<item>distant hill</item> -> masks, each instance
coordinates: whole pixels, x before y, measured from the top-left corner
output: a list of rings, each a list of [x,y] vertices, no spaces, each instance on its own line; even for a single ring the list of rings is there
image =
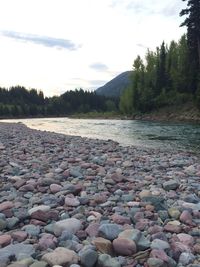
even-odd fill
[[[123,92],[131,83],[131,78],[132,71],[127,71],[122,73],[107,83],[103,86],[97,89],[96,92],[97,94],[106,96],[115,97],[119,97]]]

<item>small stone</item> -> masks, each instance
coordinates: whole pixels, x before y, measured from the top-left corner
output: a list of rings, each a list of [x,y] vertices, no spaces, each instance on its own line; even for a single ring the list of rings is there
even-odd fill
[[[17,232],[12,232],[11,237],[12,235],[13,240],[18,241],[16,242],[21,242],[25,240],[26,239],[28,235],[27,232],[23,231],[15,231]]]
[[[98,266],[105,267],[121,267],[121,264],[114,258],[113,258],[109,255],[105,254],[101,254],[98,259]]]
[[[0,231],[4,230],[7,226],[7,222],[3,219],[0,219]]]
[[[98,234],[99,236],[112,241],[117,238],[119,234],[122,230],[122,227],[116,224],[102,224],[99,228]]]
[[[158,239],[154,239],[151,244],[151,248],[153,249],[157,249],[168,250],[170,247],[169,243],[165,241]]]
[[[67,206],[76,207],[80,205],[80,203],[78,199],[74,197],[65,197],[65,205]]]
[[[38,245],[41,251],[42,250],[47,250],[48,248],[55,249],[57,241],[57,238],[51,234],[43,234],[41,238],[39,240]]]
[[[0,212],[5,210],[13,208],[14,206],[13,202],[9,201],[4,201],[6,202],[0,203]]]
[[[187,210],[185,210],[181,213],[180,217],[180,221],[186,224],[187,224],[191,225],[192,223],[192,217],[191,213]]]
[[[179,187],[179,183],[175,180],[171,180],[163,183],[163,188],[167,191],[171,190],[175,190]]]
[[[194,242],[194,238],[191,236],[187,234],[183,233],[179,234],[177,236],[180,242],[188,246],[193,246]]]
[[[62,232],[62,231],[66,230],[74,234],[79,230],[80,230],[82,225],[81,221],[75,218],[70,218],[68,219],[62,220],[55,223],[54,226],[54,232],[56,235],[60,235]]]
[[[95,238],[92,242],[95,246],[97,250],[104,254],[110,254],[111,256],[112,252],[112,244],[110,240],[105,239],[101,237],[96,237],[98,238]]]
[[[172,207],[173,208],[169,208],[168,211],[169,214],[171,218],[175,219],[179,219],[180,215],[181,215],[180,211],[176,208]]]
[[[46,205],[39,205],[41,206],[37,206],[32,208],[28,210],[28,213],[31,217],[32,213],[33,213],[39,210],[40,211],[41,211],[45,212],[50,210],[50,206]]]
[[[51,193],[55,193],[60,192],[60,191],[62,188],[62,186],[57,184],[52,184],[51,183],[50,188]]]
[[[78,263],[79,258],[77,254],[73,251],[66,248],[60,247],[58,247],[52,252],[47,253],[42,256],[42,260],[46,262],[51,266],[58,265],[64,265],[64,266],[68,264],[69,265],[75,263],[75,264]]]
[[[164,230],[171,233],[177,233],[177,234],[181,232],[182,229],[181,226],[177,225],[174,225],[169,223],[164,226]]]
[[[98,256],[97,252],[91,249],[90,249],[83,251],[80,256],[80,260],[81,264],[85,267],[92,267],[96,264],[98,257]]]
[[[188,252],[182,252],[179,258],[179,263],[183,265],[183,266],[187,266],[195,260],[195,257],[192,253]]]
[[[118,234],[120,235],[118,237],[132,240],[136,242],[137,243],[141,237],[141,231],[140,231],[136,229],[129,229],[125,230]]]
[[[4,247],[10,244],[11,240],[12,239],[10,235],[6,234],[2,235],[0,235],[0,247]]]
[[[147,261],[148,267],[162,267],[164,265],[164,261],[162,259],[156,258],[149,258]]]
[[[135,251],[137,250],[136,245],[134,241],[130,239],[127,239],[119,237],[120,238],[115,239],[113,242],[113,247],[115,252],[119,255],[126,256],[130,256],[137,252]]]
[[[169,257],[168,256],[165,252],[164,250],[158,249],[153,249],[150,254],[150,257],[153,258],[157,258],[163,260],[164,262],[168,262]]]
[[[28,267],[47,267],[48,265],[48,263],[43,261],[37,261],[35,262]]]

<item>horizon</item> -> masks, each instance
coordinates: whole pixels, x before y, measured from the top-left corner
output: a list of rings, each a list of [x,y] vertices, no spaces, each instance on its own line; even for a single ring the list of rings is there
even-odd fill
[[[146,0],[129,0],[125,1],[119,0],[83,0],[71,0],[65,1],[45,0],[41,1],[37,0],[32,0],[28,2],[24,0],[8,0],[0,5],[3,14],[0,18],[0,33],[1,47],[0,51],[1,63],[1,73],[0,86],[7,88],[18,85],[23,86],[28,89],[40,90],[48,97],[61,94],[67,91],[81,88],[88,91],[92,91],[104,85],[121,73],[132,69],[133,62],[137,55],[144,56],[148,48],[154,51],[164,40],[167,45],[172,40],[178,41],[187,29],[179,27],[183,19],[178,16],[185,4],[180,0],[173,1],[169,0],[154,0],[150,3]]]

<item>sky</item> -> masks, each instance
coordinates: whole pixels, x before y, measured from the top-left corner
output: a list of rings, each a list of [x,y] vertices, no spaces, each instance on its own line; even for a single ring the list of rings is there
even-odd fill
[[[66,91],[81,88],[88,90],[93,90],[101,86],[122,72],[132,69],[133,62],[137,55],[144,57],[148,48],[154,50],[164,40],[168,45],[172,39],[178,41],[186,29],[178,27],[184,19],[179,17],[180,10],[185,7],[185,3],[179,0],[59,0],[0,0],[0,86],[8,88],[17,85],[24,86],[28,89],[34,88],[43,91],[46,96],[60,95]]]

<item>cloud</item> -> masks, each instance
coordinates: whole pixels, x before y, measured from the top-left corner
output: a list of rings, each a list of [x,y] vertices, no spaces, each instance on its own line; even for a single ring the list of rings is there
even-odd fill
[[[73,50],[77,50],[81,46],[77,45],[71,41],[66,39],[56,38],[45,36],[38,35],[32,34],[23,33],[12,31],[1,31],[0,33],[1,35],[12,39],[21,41],[26,42],[34,43],[35,44],[42,45],[48,47],[60,49],[67,49],[73,51]]]
[[[98,71],[107,71],[108,70],[108,66],[102,63],[98,62],[97,62],[95,63],[94,63],[89,66],[90,68],[95,70]]]

